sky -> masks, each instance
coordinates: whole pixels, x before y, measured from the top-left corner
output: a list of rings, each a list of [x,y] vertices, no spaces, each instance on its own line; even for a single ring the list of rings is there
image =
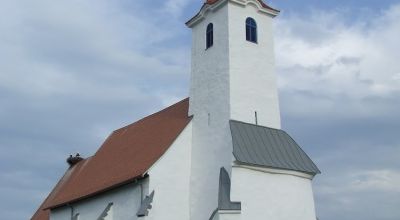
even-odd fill
[[[201,6],[202,0],[60,0],[22,0],[10,1],[0,0],[0,210],[3,219],[12,220],[29,219],[67,168],[65,160],[69,154],[78,152],[85,156],[91,156],[112,131],[188,96],[190,71],[191,31],[183,25]],[[400,42],[400,1],[388,0],[333,0],[271,0],[270,4],[282,10],[274,25],[276,64],[283,128],[291,134],[322,170],[322,174],[314,179],[314,188],[317,214],[320,220],[396,220],[400,219],[400,112]]]

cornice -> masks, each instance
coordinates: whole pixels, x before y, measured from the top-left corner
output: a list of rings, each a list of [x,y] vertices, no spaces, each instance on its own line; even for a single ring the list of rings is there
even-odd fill
[[[268,15],[272,17],[276,17],[281,12],[272,8],[263,6],[260,1],[256,0],[220,0],[213,4],[209,4],[205,3],[197,14],[188,21],[186,23],[187,26],[191,28],[192,27],[199,22],[202,21],[209,12],[218,10],[219,8],[229,2],[245,7],[251,4],[257,8],[258,12]]]
[[[274,168],[263,167],[259,166],[243,164],[242,163],[234,162],[232,166],[233,167],[248,169],[261,172],[273,174],[289,175],[307,179],[312,180],[314,177],[314,175],[309,174],[297,171],[287,170],[280,169]]]

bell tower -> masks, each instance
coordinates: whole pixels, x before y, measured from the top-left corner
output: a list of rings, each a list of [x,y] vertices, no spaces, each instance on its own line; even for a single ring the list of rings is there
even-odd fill
[[[198,108],[205,110],[204,107],[217,105],[226,110],[231,119],[276,128],[280,128],[280,119],[278,97],[276,82],[274,55],[273,30],[273,19],[280,12],[271,8],[260,0],[207,0],[200,12],[186,24],[193,30],[192,43],[192,65],[190,99],[190,114],[198,113]]]
[[[232,151],[232,139],[229,124],[230,119],[279,129],[281,127],[274,61],[273,32],[273,20],[280,12],[268,6],[261,0],[206,0],[198,13],[185,24],[192,29],[192,58],[189,114],[193,116],[193,138],[192,143],[190,204],[191,220],[203,220],[208,218],[217,205],[219,172],[222,166],[230,173],[233,160]]]

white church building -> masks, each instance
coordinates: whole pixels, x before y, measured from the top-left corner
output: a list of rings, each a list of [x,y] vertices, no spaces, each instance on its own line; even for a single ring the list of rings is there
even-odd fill
[[[206,0],[198,13],[185,24],[192,29],[192,58],[190,92],[189,97],[169,107],[113,132],[92,157],[82,158],[78,155],[68,158],[69,168],[31,219],[36,220],[316,220],[312,183],[313,177],[321,172],[300,147],[281,127],[279,104],[274,61],[273,20],[280,13],[260,0]]]

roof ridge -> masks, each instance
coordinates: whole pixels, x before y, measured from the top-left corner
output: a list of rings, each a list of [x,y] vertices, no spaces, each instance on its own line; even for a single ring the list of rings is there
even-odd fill
[[[50,197],[54,197],[57,192],[56,190],[60,188],[65,182],[62,180],[65,180],[70,173],[79,166],[81,166],[81,164],[82,162],[87,160],[89,158],[86,158],[81,161],[80,161],[74,166],[68,168],[64,173],[58,180],[56,184],[53,188],[53,192],[52,190],[46,197],[42,203],[32,217],[33,220],[35,217],[40,215],[42,211],[47,211],[46,204],[49,200],[54,199]]]
[[[235,122],[249,125],[257,127],[265,128],[269,129],[274,130],[282,131],[286,133],[283,129],[274,128],[266,126],[254,124],[247,122],[240,121],[238,120],[230,119],[230,122]]]
[[[142,118],[134,122],[124,126],[120,128],[113,131],[112,133],[114,133],[121,130],[125,129],[136,124],[154,116],[161,114],[169,110],[170,110],[180,104],[188,100],[190,98],[188,97],[175,103],[160,110],[156,112],[152,113],[149,115],[145,116]]]

